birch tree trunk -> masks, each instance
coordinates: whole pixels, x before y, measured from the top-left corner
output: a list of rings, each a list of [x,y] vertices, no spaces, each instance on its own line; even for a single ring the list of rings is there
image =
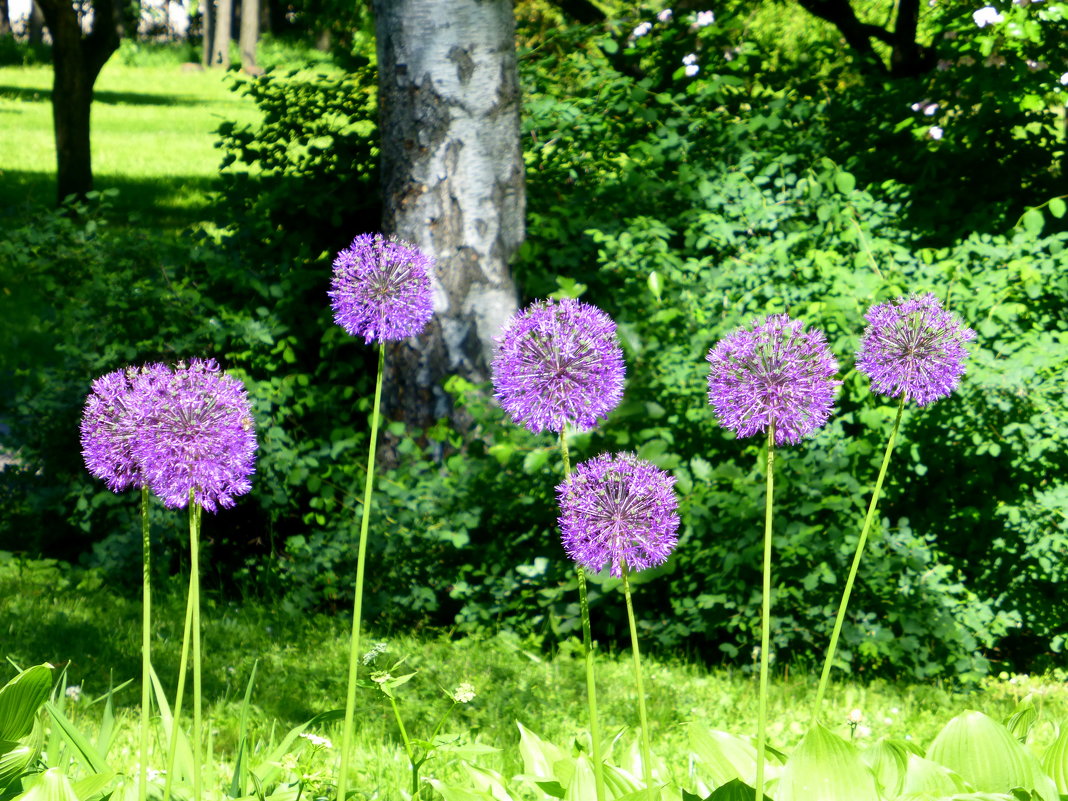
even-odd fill
[[[260,5],[259,0],[241,0],[241,4],[239,45],[242,68],[250,74],[258,71],[256,63],[256,48],[260,31]]]
[[[524,173],[519,134],[519,94],[514,38],[514,14],[512,0],[374,0],[377,44],[384,213],[382,230],[418,246],[437,261],[433,284],[435,315],[426,333],[415,342],[397,345],[390,353],[390,406],[411,423],[424,424],[449,412],[448,399],[441,387],[442,377],[454,373],[476,382],[486,381],[495,337],[516,309],[516,292],[508,264],[524,237]]]
[[[230,68],[230,43],[232,36],[232,28],[233,6],[232,0],[218,0],[215,10],[212,56],[212,66],[223,69]]]

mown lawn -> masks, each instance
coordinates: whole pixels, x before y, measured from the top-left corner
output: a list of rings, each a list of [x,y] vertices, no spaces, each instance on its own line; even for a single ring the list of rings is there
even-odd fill
[[[229,90],[233,81],[223,73],[212,71],[184,72],[179,66],[131,67],[109,62],[96,82],[92,117],[93,168],[97,189],[119,189],[115,207],[121,215],[141,215],[150,225],[179,228],[205,218],[211,195],[218,185],[221,154],[214,146],[216,129],[222,121],[254,122],[259,112],[247,97]],[[55,149],[51,112],[52,68],[45,66],[0,68],[0,207],[53,204],[54,200]]]

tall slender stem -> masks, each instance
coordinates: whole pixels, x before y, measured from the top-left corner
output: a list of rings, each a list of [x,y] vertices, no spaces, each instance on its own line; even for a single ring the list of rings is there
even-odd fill
[[[836,650],[851,592],[853,587],[868,535],[873,523],[878,502],[901,422],[906,399],[903,393],[897,412],[894,424],[891,432],[858,541],[856,550],[837,613],[821,676],[813,709],[813,720],[818,720],[823,699],[827,688]]]
[[[595,654],[592,638],[585,570],[581,564],[576,564],[576,571],[580,600],[580,611],[582,622],[586,675],[588,708],[590,720],[591,750],[595,781],[596,801],[605,801],[606,797],[600,729],[597,708],[596,680],[595,675]],[[566,436],[567,430],[566,423],[559,434],[565,481],[570,478],[571,470]]]
[[[187,602],[184,622],[177,688],[171,726],[165,782],[164,801],[170,801],[173,782],[175,761],[180,729],[179,725],[186,681],[193,617],[194,593],[193,588],[195,572],[190,578],[190,587],[187,596]],[[193,513],[194,504],[190,503],[190,527],[193,527]]]
[[[644,776],[647,790],[647,798],[651,801],[655,798],[652,765],[650,737],[643,682],[638,637],[630,587],[628,568],[624,560],[621,566],[624,591],[631,637],[632,649],[641,733],[642,759]]]
[[[767,436],[766,494],[762,594],[761,634],[757,742],[757,755],[755,797],[758,801],[763,801],[766,733],[768,705],[771,593],[772,522],[774,474],[774,422],[768,425]]]
[[[147,795],[148,756],[150,737],[150,719],[151,621],[151,590],[149,504],[149,488],[143,484],[141,491],[141,501],[140,506],[142,530],[143,571],[142,652],[141,722],[139,747],[140,753],[140,768],[138,797],[139,801],[146,801]]]
[[[352,743],[354,714],[360,641],[366,550],[373,485],[380,408],[385,359],[385,342],[379,342],[379,355],[371,424],[371,428],[363,505],[356,568],[356,580],[349,659],[345,717],[343,727],[342,745],[337,790],[337,801],[345,801],[347,789],[347,778],[350,752]]]
[[[202,710],[201,634],[199,592],[199,557],[201,509],[194,499],[191,488],[189,501],[190,517],[190,546],[191,550],[190,577],[190,586],[192,613],[193,706],[193,799],[201,799],[201,792],[202,733],[203,729]]]

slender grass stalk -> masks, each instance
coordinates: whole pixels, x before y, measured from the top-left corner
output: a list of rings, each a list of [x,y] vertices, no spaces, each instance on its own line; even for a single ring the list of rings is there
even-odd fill
[[[350,750],[352,745],[355,702],[360,641],[366,548],[373,486],[376,448],[385,360],[385,343],[380,341],[377,374],[373,406],[363,506],[357,559],[356,580],[350,648],[346,702],[337,790],[337,801],[345,801]]]
[[[194,597],[193,586],[194,578],[191,574],[184,623],[178,680],[169,741],[164,794],[164,801],[170,801],[173,783],[174,770],[179,732],[180,715],[183,702],[189,658],[190,645],[193,617],[193,603]],[[192,517],[194,505],[190,504],[191,531],[193,527]]]
[[[412,778],[411,791],[413,801],[419,797],[420,791],[418,780],[418,774],[421,761],[417,762],[415,756],[415,752],[400,713],[399,708],[394,695],[390,692],[388,695],[392,708],[412,770]]]
[[[767,722],[770,636],[772,529],[774,454],[774,422],[768,424],[767,435],[767,467],[762,596],[761,637],[757,739],[757,756],[755,790],[755,798],[759,801],[763,801],[765,764],[766,726]]]
[[[201,633],[199,591],[199,558],[201,515],[201,507],[194,500],[192,487],[189,498],[190,520],[190,548],[191,552],[190,573],[190,589],[192,613],[193,709],[193,799],[201,799],[201,784],[202,736],[203,729],[202,708]]]
[[[878,502],[901,422],[906,399],[903,393],[881,465],[858,541],[856,550],[837,613],[813,708],[813,721],[818,720],[823,699],[827,688],[839,638],[852,588],[854,584],[868,535],[873,523]]]
[[[600,729],[597,708],[596,680],[595,675],[595,654],[593,645],[585,571],[581,564],[575,564],[580,598],[580,610],[582,621],[587,690],[587,699],[590,722],[591,750],[595,780],[596,801],[605,801],[606,797]],[[571,470],[566,435],[566,424],[560,432],[560,442],[565,481],[570,478]]]
[[[641,733],[641,740],[643,771],[647,790],[647,798],[651,801],[655,799],[652,769],[652,754],[641,666],[638,636],[633,608],[629,577],[629,571],[625,561],[622,561],[621,566],[623,585],[631,637],[632,649]]]
[[[150,737],[150,727],[151,619],[151,563],[149,513],[149,490],[146,484],[141,487],[141,501],[140,505],[142,528],[143,564],[142,640],[142,681],[140,735],[139,747],[140,767],[138,797],[139,801],[146,801],[147,791],[148,756]]]

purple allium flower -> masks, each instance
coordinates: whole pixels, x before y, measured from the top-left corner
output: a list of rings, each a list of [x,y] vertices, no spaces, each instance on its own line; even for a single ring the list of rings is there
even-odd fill
[[[492,367],[496,400],[515,422],[536,433],[546,430],[561,432],[566,424],[583,431],[591,429],[622,400],[625,368],[622,351],[615,338],[616,325],[608,315],[596,307],[566,297],[559,301],[536,301],[513,317],[500,337]]]
[[[838,364],[828,349],[822,332],[817,329],[806,331],[801,322],[780,314],[769,316],[753,324],[752,330],[741,328],[718,342],[709,352],[707,359],[711,366],[708,382],[708,397],[722,425],[743,438],[765,430],[773,422],[775,443],[779,445],[798,442],[805,436],[824,425],[831,414],[835,392],[841,382],[833,379]]]
[[[564,547],[569,557],[592,571],[599,571],[609,564],[611,576],[620,577],[624,561],[628,571],[640,571],[665,562],[677,543],[676,533],[680,522],[677,512],[677,500],[673,490],[675,478],[632,453],[601,454],[576,466],[569,479],[556,488],[561,511],[559,521]]]
[[[956,387],[965,371],[964,362],[968,355],[963,343],[977,336],[974,331],[966,327],[956,314],[943,309],[938,299],[931,293],[918,296],[903,297],[871,307],[864,317],[868,321],[856,359],[857,370],[870,377],[872,391],[890,397],[902,396],[922,406],[949,395]]]
[[[164,385],[156,387],[135,441],[134,456],[150,489],[169,507],[180,508],[188,504],[190,488],[198,505],[213,512],[220,506],[231,507],[235,497],[251,490],[250,476],[254,466],[254,455],[257,445],[248,397],[242,382],[222,372],[214,360],[193,359],[188,366],[179,363]]]
[[[80,429],[82,450],[86,467],[92,475],[105,481],[110,490],[120,492],[132,486],[142,487],[144,483],[139,466],[134,457],[134,442],[143,424],[148,404],[155,388],[168,380],[170,372],[163,364],[149,364],[141,368],[131,367],[111,372],[95,380],[85,403]]]
[[[349,248],[340,252],[333,264],[333,273],[329,295],[336,323],[353,336],[363,336],[367,344],[373,341],[398,341],[421,333],[433,314],[429,274],[434,262],[416,247],[375,234],[365,234],[355,238]]]

